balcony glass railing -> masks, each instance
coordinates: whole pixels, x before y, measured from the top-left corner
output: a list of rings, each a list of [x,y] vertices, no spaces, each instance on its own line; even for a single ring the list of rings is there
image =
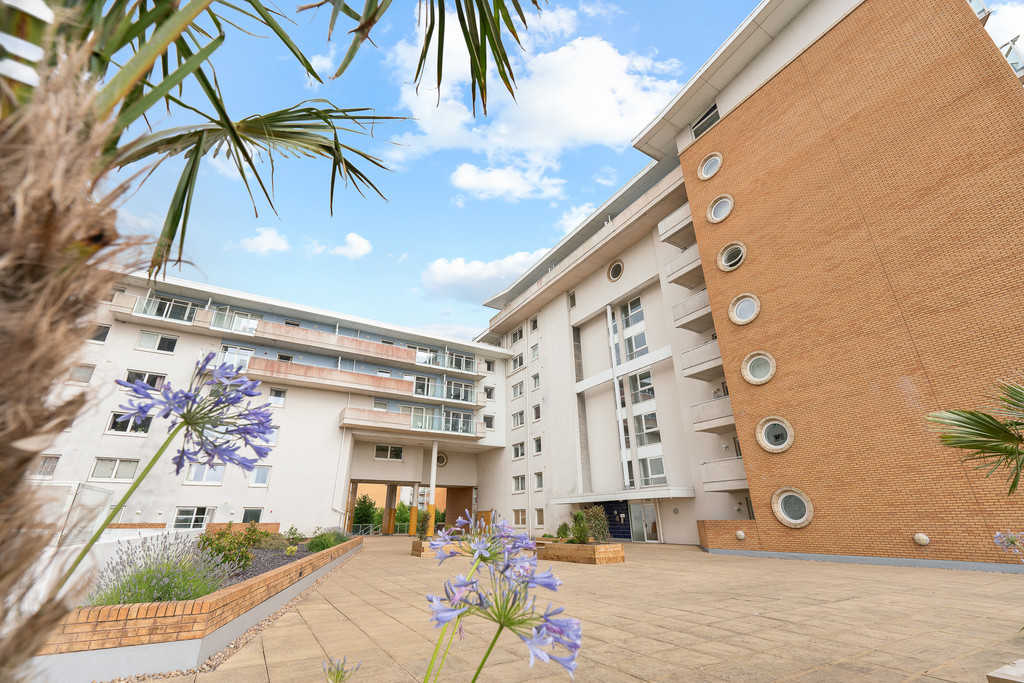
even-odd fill
[[[416,362],[417,364],[450,369],[467,372],[475,372],[476,368],[475,359],[458,354],[444,354],[440,352],[426,352],[417,350],[416,355]]]
[[[250,335],[254,335],[256,331],[259,319],[244,315],[219,311],[214,313],[211,323],[211,328],[230,331]]]
[[[1024,73],[1024,53],[1018,48],[1014,42],[1008,42],[1000,48],[1016,75],[1020,78]]]
[[[420,429],[450,433],[475,435],[476,431],[475,425],[472,418],[457,415],[445,414],[444,416],[436,415],[427,416],[423,417],[415,416],[412,422],[412,429]]]
[[[984,0],[968,0],[968,3],[979,18],[983,18],[991,12],[987,4]]]
[[[154,298],[146,299],[138,298],[133,309],[133,314],[192,323],[196,312],[204,307],[187,301],[167,298]]]
[[[445,397],[447,400],[471,403],[475,402],[476,398],[476,393],[474,389],[462,387],[450,387],[446,388]]]
[[[251,352],[247,354],[229,351],[228,352],[222,351],[217,354],[213,365],[218,366],[225,363],[235,366],[238,372],[243,372],[247,371],[249,361],[252,356]]]

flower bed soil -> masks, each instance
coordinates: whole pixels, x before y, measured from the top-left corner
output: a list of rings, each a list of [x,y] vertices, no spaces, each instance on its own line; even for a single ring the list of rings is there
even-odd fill
[[[251,548],[254,558],[252,565],[242,573],[231,576],[224,583],[222,587],[230,586],[301,559],[312,554],[307,550],[305,545],[299,545],[296,553],[291,556],[286,555],[285,549],[265,549]]]

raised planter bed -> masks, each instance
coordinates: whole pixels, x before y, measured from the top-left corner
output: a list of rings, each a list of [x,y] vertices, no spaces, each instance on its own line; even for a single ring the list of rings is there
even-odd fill
[[[570,562],[586,564],[608,564],[625,562],[624,551],[622,543],[594,544],[545,543],[537,545],[536,556],[539,561],[553,561]]]
[[[265,617],[286,603],[316,580],[362,549],[363,538],[357,538],[282,566],[195,600],[92,607],[74,610],[59,624],[31,663],[37,679],[74,683],[196,667]]]
[[[429,546],[429,541],[425,541],[413,540],[411,555],[419,557],[434,557],[436,553]],[[443,547],[445,551],[450,551],[455,550],[455,546],[449,544]]]

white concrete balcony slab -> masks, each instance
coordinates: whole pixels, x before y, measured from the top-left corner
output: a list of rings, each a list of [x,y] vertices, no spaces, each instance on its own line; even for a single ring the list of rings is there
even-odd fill
[[[733,492],[747,490],[749,487],[742,458],[734,457],[730,458],[701,462],[701,472],[704,492]]]
[[[695,431],[720,434],[735,430],[735,423],[730,398],[727,396],[700,403],[691,406],[691,416]]]
[[[680,364],[682,376],[707,381],[720,377],[723,373],[723,365],[718,340],[712,340],[685,352],[680,357]]]
[[[686,203],[658,223],[660,241],[671,244],[681,249],[685,249],[696,243],[695,233],[689,204]]]
[[[298,386],[377,396],[391,396],[410,399],[414,398],[414,382],[410,380],[403,380],[362,373],[258,357],[251,357],[248,362],[245,372],[249,378],[286,386]]]
[[[707,290],[704,290],[692,296],[673,306],[673,317],[675,326],[695,332],[702,333],[712,329],[714,325]]]
[[[692,289],[704,283],[705,280],[698,245],[694,244],[668,261],[666,265],[666,275],[669,282]]]
[[[359,408],[349,406],[342,409],[339,420],[339,427],[408,434],[436,433],[451,437],[473,440],[484,438],[486,431],[484,423],[439,416],[416,416],[407,413]]]

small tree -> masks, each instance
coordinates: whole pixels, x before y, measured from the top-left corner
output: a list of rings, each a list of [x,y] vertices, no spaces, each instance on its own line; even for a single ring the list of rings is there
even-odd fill
[[[571,530],[571,538],[569,542],[577,544],[587,544],[589,541],[590,534],[585,515],[583,511],[577,511],[573,513],[573,522]]]
[[[427,537],[428,517],[424,510],[420,512],[422,513],[417,515],[416,532],[417,538],[421,541],[426,541]]]
[[[558,527],[556,531],[556,536],[559,538],[566,539],[570,537],[571,531],[570,526],[568,522],[562,522]]]
[[[373,524],[376,507],[373,499],[367,494],[363,494],[357,498],[356,504],[353,514],[353,524],[358,525]]]
[[[402,502],[398,502],[396,508],[396,524],[408,524],[410,519],[410,508]]]
[[[584,515],[591,537],[592,535],[597,543],[608,543],[610,539],[607,517],[604,508],[599,505],[595,505],[588,508],[584,511]]]

